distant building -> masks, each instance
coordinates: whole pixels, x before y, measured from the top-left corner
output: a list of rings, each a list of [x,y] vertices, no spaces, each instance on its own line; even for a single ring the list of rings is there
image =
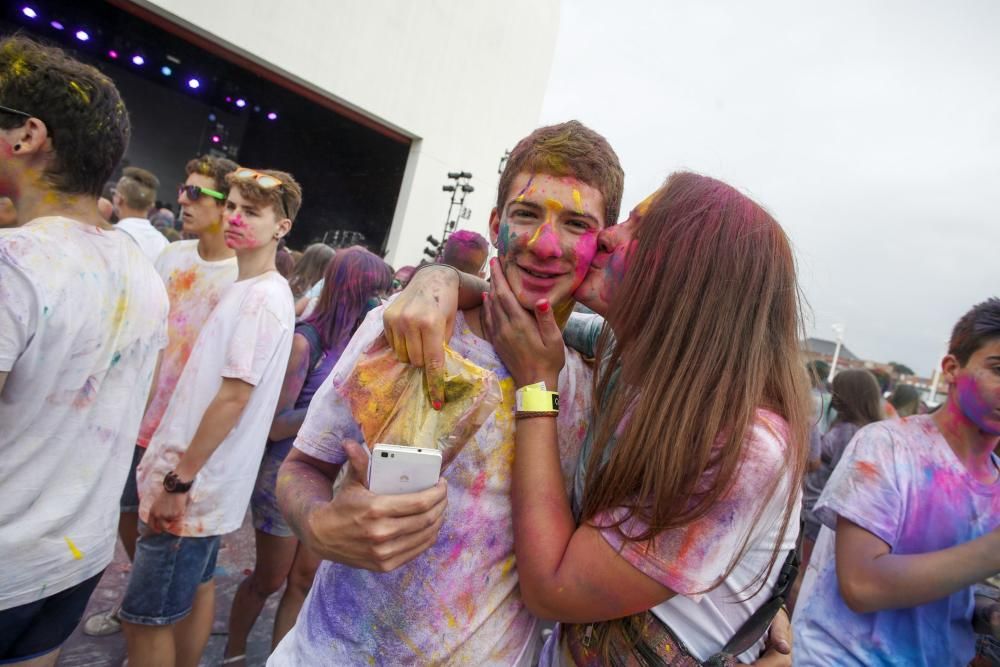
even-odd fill
[[[837,369],[858,368],[873,371],[881,371],[890,377],[893,384],[908,384],[918,388],[925,402],[931,405],[936,405],[942,401],[949,391],[948,382],[943,378],[939,378],[935,393],[932,397],[933,378],[925,378],[914,375],[897,374],[891,364],[861,359],[843,344],[837,362]],[[836,350],[836,342],[824,339],[811,337],[804,340],[803,351],[806,361],[820,360],[832,366],[834,354]]]

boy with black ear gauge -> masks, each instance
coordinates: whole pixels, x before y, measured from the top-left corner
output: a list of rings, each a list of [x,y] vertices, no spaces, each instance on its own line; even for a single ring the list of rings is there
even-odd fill
[[[203,326],[166,409],[137,470],[141,523],[132,573],[119,615],[125,631],[130,662],[143,665],[197,665],[209,636],[214,612],[214,570],[221,536],[238,529],[245,514],[278,399],[292,343],[295,310],[289,286],[274,268],[278,241],[288,233],[301,204],[302,190],[289,173],[239,168],[226,177],[229,192],[225,203],[224,234],[226,245],[236,251],[238,275]]]
[[[125,151],[130,131],[128,113],[113,82],[94,68],[76,61],[57,48],[42,46],[20,36],[0,40],[0,201],[7,201],[23,225],[0,232],[0,499],[0,664],[52,665],[80,619],[92,593],[114,554],[117,504],[158,356],[166,341],[167,295],[151,264],[132,240],[108,225],[98,213],[98,196]]]

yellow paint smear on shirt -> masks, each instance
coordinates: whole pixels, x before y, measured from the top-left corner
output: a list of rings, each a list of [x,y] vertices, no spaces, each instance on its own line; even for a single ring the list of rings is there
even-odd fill
[[[64,536],[64,539],[72,554],[75,560],[79,560],[83,559],[84,555],[77,547],[73,542],[68,536]]]

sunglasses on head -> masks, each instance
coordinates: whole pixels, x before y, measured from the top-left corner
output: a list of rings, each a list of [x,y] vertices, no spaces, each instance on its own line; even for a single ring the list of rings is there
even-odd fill
[[[268,190],[280,187],[283,183],[281,180],[273,176],[259,172],[255,170],[247,168],[240,168],[233,173],[233,178],[240,180],[250,180],[255,181],[258,186],[264,189]]]
[[[254,181],[257,186],[265,190],[271,190],[283,186],[283,181],[274,176],[267,174],[248,168],[240,168],[232,173],[232,178],[236,180],[249,181]],[[286,193],[283,190],[280,194],[280,203],[285,215],[287,215],[288,207],[285,197]]]
[[[191,201],[197,201],[202,195],[211,197],[220,201],[224,201],[226,197],[225,193],[195,185],[180,184],[178,188],[178,196],[185,195]]]

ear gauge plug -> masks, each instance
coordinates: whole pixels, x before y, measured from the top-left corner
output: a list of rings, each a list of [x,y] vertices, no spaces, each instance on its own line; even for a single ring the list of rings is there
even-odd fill
[[[21,147],[21,144],[18,143],[13,146],[13,150],[15,151],[19,151]]]

